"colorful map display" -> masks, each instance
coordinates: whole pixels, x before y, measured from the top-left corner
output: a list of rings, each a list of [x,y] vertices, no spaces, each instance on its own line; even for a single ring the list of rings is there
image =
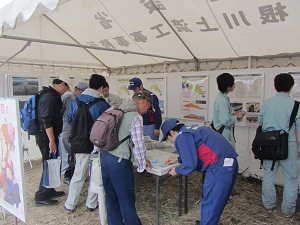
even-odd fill
[[[159,101],[159,106],[161,110],[162,114],[162,117],[166,117],[166,79],[165,77],[161,78],[147,78],[146,81],[146,89],[147,89],[152,92],[158,97]]]
[[[188,119],[202,121],[204,122],[207,121],[207,108],[208,96],[207,92],[208,86],[208,76],[183,76],[182,78],[181,101],[181,118],[184,119]]]
[[[166,160],[170,157],[173,156],[177,157],[178,156],[176,153],[172,153],[161,150],[154,149],[152,150],[147,150],[147,158],[151,163],[153,167],[152,169],[148,168],[146,168],[147,172],[160,176],[167,174],[170,170],[171,168],[175,166],[176,167],[180,165],[178,162],[172,164],[166,165],[165,164]],[[137,162],[136,158],[133,163],[136,167],[138,165]]]

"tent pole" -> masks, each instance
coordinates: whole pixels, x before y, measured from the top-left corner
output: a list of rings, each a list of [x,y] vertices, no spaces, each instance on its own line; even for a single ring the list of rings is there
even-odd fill
[[[12,56],[2,63],[0,64],[0,68],[1,67],[5,64],[9,62],[10,60],[14,58],[23,51],[29,46],[32,44],[30,43],[32,42],[28,41],[27,42],[22,48],[22,49]]]
[[[98,47],[94,46],[77,44],[62,42],[47,40],[38,39],[32,38],[15,36],[7,35],[2,35],[0,38],[13,40],[17,40],[34,42],[48,44],[59,45],[73,47],[77,47],[82,48],[99,50],[108,51],[117,52],[125,54],[132,54],[145,56],[161,58],[176,60],[183,61],[185,60],[183,59],[173,57],[157,55],[131,51],[126,50],[122,50],[106,48]]]
[[[251,69],[251,56],[249,56],[248,59],[248,69]]]

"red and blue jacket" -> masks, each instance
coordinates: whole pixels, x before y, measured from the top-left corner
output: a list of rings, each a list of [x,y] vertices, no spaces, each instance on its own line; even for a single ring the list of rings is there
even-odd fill
[[[214,169],[214,168],[223,166],[225,158],[236,158],[238,155],[235,150],[229,142],[220,134],[212,129],[205,126],[200,126],[189,127],[183,126],[180,130],[175,142],[175,146],[177,151],[179,155],[178,160],[181,164],[180,166],[175,169],[176,173],[183,175],[187,175],[196,170],[200,172],[204,172],[209,169]]]

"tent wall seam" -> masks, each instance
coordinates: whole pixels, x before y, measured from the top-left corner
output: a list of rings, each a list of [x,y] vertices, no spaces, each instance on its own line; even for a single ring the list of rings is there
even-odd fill
[[[80,44],[80,42],[79,42],[72,36],[61,27],[46,15],[44,14],[42,15],[58,28],[63,32],[75,42],[78,44]],[[85,51],[93,57],[99,62],[103,65],[108,69],[110,68],[98,58],[88,50],[89,49],[84,48]]]
[[[214,13],[209,3],[208,4],[208,0],[206,0],[207,5],[215,20],[219,27],[219,28],[223,34],[228,43],[235,54],[239,57],[241,56],[236,52],[236,51],[231,43],[228,38],[221,26]]]
[[[166,18],[161,11],[156,5],[153,1],[154,0],[150,0],[150,1],[154,6],[160,15],[168,25],[177,37],[189,52],[196,61],[197,58],[196,57],[187,45],[182,39],[180,36],[172,26],[168,20]]]

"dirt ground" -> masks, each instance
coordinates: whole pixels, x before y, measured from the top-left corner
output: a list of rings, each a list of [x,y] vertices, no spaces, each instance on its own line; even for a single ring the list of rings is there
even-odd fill
[[[296,215],[291,219],[287,219],[282,216],[280,209],[280,204],[282,200],[282,188],[277,186],[278,200],[278,207],[273,213],[269,213],[264,210],[261,201],[261,181],[253,178],[245,178],[240,174],[237,182],[235,188],[240,195],[230,200],[225,209],[221,218],[220,225],[233,225],[266,224],[279,225],[300,224],[300,201],[298,201],[298,206]],[[51,225],[66,224],[76,224],[85,225],[100,224],[99,220],[98,211],[90,212],[86,211],[85,201],[87,194],[88,181],[85,184],[84,189],[80,198],[78,206],[74,212],[68,214],[63,208],[66,196],[59,198],[59,205],[47,207],[43,206],[38,207],[34,206],[34,194],[38,187],[39,182],[42,170],[42,165],[41,160],[33,161],[33,169],[30,169],[28,162],[25,162],[25,174],[28,216],[28,224],[47,224]],[[185,215],[182,209],[182,215],[178,217],[178,178],[166,175],[161,177],[160,200],[161,198],[160,211],[160,225],[193,225],[195,220],[200,218],[199,210],[201,198],[201,185],[202,175],[195,172],[188,177],[188,213]],[[155,196],[156,180],[154,176],[147,177],[141,174],[135,173],[136,207],[143,225],[155,225],[156,217]],[[5,219],[1,218],[0,224],[15,224],[15,218],[6,211]],[[61,187],[57,190],[63,190],[68,194],[68,186],[62,183]],[[17,224],[24,224],[18,220]]]

